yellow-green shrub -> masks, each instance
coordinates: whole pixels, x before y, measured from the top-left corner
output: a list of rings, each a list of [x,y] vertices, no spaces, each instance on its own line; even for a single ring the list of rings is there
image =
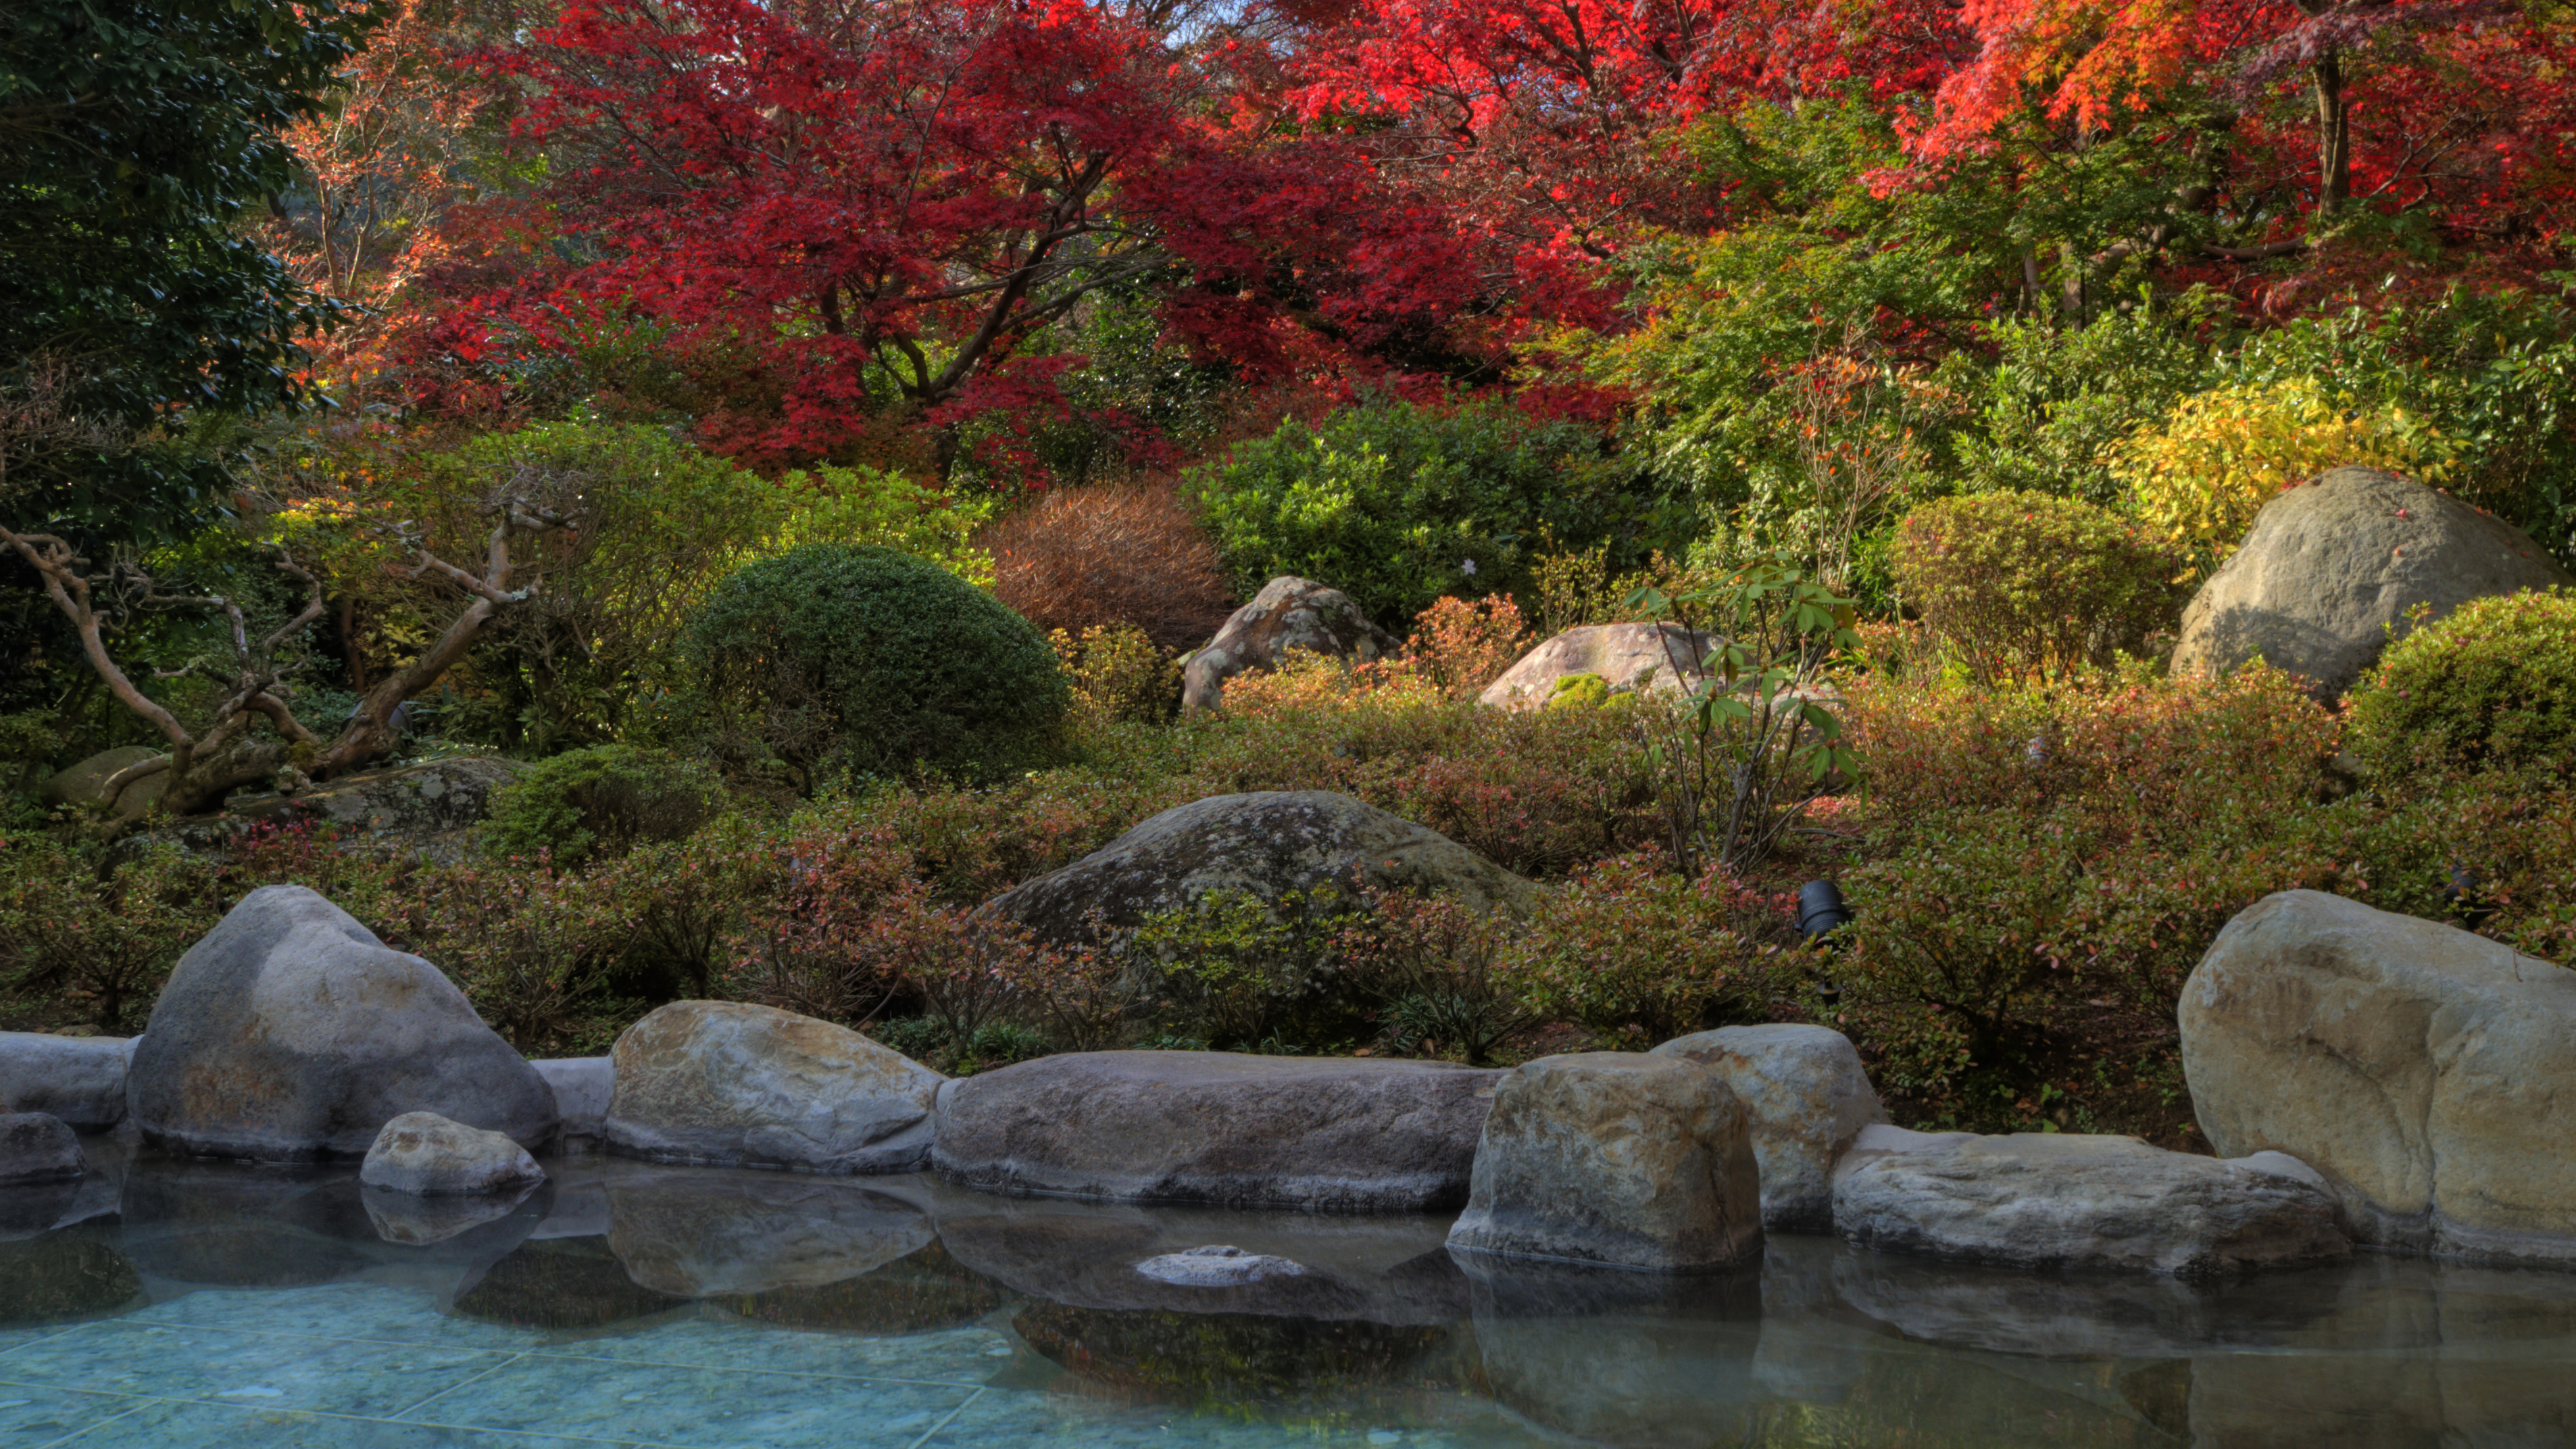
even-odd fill
[[[2261,507],[2284,488],[2339,465],[2369,465],[2439,481],[2449,469],[2455,447],[2421,418],[2397,409],[2371,407],[2308,378],[2216,389],[2185,398],[2163,419],[2114,446],[2110,469],[2143,516],[2177,542],[2221,561],[2238,547]]]

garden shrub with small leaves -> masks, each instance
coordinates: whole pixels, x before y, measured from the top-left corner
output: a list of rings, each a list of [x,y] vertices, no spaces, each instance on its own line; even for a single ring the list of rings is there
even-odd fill
[[[2576,591],[2557,589],[2475,599],[2390,645],[2349,697],[2345,745],[2383,789],[2399,787],[2410,778],[2454,777],[2484,770],[2544,770],[2563,778],[2576,773]]]
[[[722,783],[709,766],[669,754],[622,743],[576,749],[547,759],[496,789],[481,833],[484,847],[497,855],[533,858],[543,851],[563,867],[621,855],[640,844],[683,840],[717,813],[723,801]]]
[[[790,766],[804,790],[837,773],[903,777],[943,771],[979,781],[1048,761],[1060,749],[1071,692],[1044,635],[994,598],[927,560],[888,549],[817,544],[753,562],[725,579],[691,622],[688,649],[707,696],[736,721],[747,743]]]
[[[1981,681],[2058,676],[2085,666],[2106,667],[2117,651],[2142,652],[2149,637],[2176,626],[2185,597],[2175,583],[2188,560],[2134,521],[2094,504],[2027,492],[1998,492],[1942,499],[1914,511],[1897,528],[1890,561],[1900,593],[1922,616],[1924,630]]]

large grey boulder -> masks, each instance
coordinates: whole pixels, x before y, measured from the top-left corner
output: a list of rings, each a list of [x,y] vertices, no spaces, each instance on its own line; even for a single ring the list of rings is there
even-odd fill
[[[1832,1168],[1863,1128],[1889,1120],[1852,1043],[1838,1031],[1814,1025],[1768,1024],[1722,1028],[1679,1038],[1656,1047],[1653,1054],[1697,1062],[1723,1081],[1745,1108],[1760,1176],[1763,1226],[1769,1230],[1826,1232],[1832,1229]]]
[[[88,1162],[73,1130],[58,1118],[38,1112],[0,1113],[0,1186],[79,1179],[88,1173]]]
[[[64,1037],[40,1033],[0,1032],[0,1111],[48,1113],[80,1132],[102,1132],[114,1129],[126,1116],[126,1076],[134,1038]]]
[[[2355,1236],[2370,1244],[2472,1258],[2576,1264],[2576,974],[2451,926],[2377,910],[2327,893],[2293,890],[2261,899],[2225,926],[2184,986],[2179,1009],[2182,1061],[2201,1129],[2221,1154],[2285,1151],[2316,1168],[2336,1190]]]
[[[1429,1211],[1455,1207],[1463,1200],[1497,1072],[1436,1063],[1393,1060],[1272,1057],[1216,1052],[1137,1051],[1066,1054],[1040,1058],[959,1080],[941,1091],[936,1165],[948,1181],[982,1190],[1095,1199],[1295,1208],[1335,1212]]]
[[[1834,1172],[1834,1227],[1860,1247],[2046,1270],[2113,1269],[2211,1279],[2244,1270],[2324,1262],[2349,1256],[2352,1245],[2338,1226],[2335,1199],[2318,1174],[2278,1152],[2231,1162],[2157,1149],[2133,1137],[2071,1134],[1925,1134],[1879,1125],[1865,1129]]]
[[[604,1127],[610,1151],[657,1161],[784,1168],[821,1173],[904,1173],[926,1166],[933,1133],[932,1108],[941,1075],[845,1027],[764,1006],[688,1000],[661,1006],[621,1034],[613,1049],[613,1092]]]
[[[2332,700],[2346,693],[2386,647],[2392,628],[2404,633],[2410,608],[2430,605],[2429,623],[2473,598],[2576,583],[2521,530],[2422,484],[2369,468],[2343,466],[2281,494],[2264,505],[2242,546],[2206,581],[2185,610],[2172,667],[2176,671],[2222,675],[2257,657],[2308,680],[2318,698]]]
[[[428,961],[387,948],[373,933],[317,893],[300,886],[268,886],[252,892],[185,954],[157,1000],[127,1076],[129,1111],[147,1141],[183,1153],[274,1162],[363,1158],[385,1122],[406,1112],[429,1111],[532,1147],[549,1140],[558,1126],[553,1094],[527,1061],[481,1021],[461,991]]]
[[[545,1179],[542,1169],[521,1146],[504,1135],[464,1126],[431,1112],[411,1112],[387,1121],[363,1160],[359,1181],[367,1187],[424,1196],[476,1196],[520,1193]]]
[[[1703,1273],[1731,1268],[1758,1257],[1762,1237],[1759,1175],[1743,1106],[1714,1074],[1685,1058],[1628,1053],[1586,1053],[1542,1058],[1516,1068],[1499,1084],[1475,1157],[1471,1198],[1447,1239],[1451,1249],[1670,1273]]]
[[[171,778],[165,769],[128,782],[112,800],[104,792],[108,782],[128,767],[162,757],[166,752],[146,746],[124,746],[99,753],[53,774],[38,784],[35,792],[40,802],[48,806],[96,809],[124,818],[139,814],[160,798]]]
[[[1276,668],[1298,651],[1334,658],[1367,661],[1394,654],[1402,643],[1370,620],[1357,604],[1340,591],[1293,575],[1271,579],[1250,602],[1235,611],[1205,646],[1190,655],[1184,669],[1184,709],[1206,712],[1220,708],[1224,681],[1246,670]]]
[[[1086,858],[999,895],[982,907],[984,913],[1025,926],[1042,939],[1069,945],[1101,944],[1101,935],[1133,930],[1153,914],[1183,909],[1211,895],[1249,896],[1270,904],[1304,897],[1320,887],[1349,894],[1368,888],[1454,895],[1477,910],[1521,913],[1536,895],[1532,884],[1437,832],[1338,793],[1305,791],[1219,795],[1164,811],[1139,824]]]
[[[561,1121],[561,1134],[564,1139],[596,1145],[605,1137],[605,1120],[613,1098],[615,1080],[614,1057],[598,1057],[534,1060],[530,1063],[553,1091]]]
[[[1575,627],[1550,637],[1519,659],[1479,695],[1480,704],[1529,710],[1545,705],[1562,679],[1577,674],[1597,675],[1615,692],[1651,688],[1695,687],[1705,676],[1705,666],[1723,642],[1718,636],[1672,623],[1637,622]]]

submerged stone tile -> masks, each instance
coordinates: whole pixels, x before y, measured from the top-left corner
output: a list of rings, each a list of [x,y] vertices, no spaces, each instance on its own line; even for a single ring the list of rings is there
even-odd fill
[[[747,1444],[772,1449],[901,1449],[930,1431],[977,1390],[960,1385],[793,1374],[531,1353],[396,1417],[478,1427],[724,1449]]]

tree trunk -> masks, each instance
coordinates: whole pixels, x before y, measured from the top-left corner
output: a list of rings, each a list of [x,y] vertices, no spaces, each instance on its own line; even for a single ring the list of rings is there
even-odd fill
[[[2327,215],[2338,211],[2348,202],[2351,193],[2349,100],[2345,90],[2339,55],[2329,51],[2311,66],[2319,129],[2318,150],[2320,175],[2319,212]]]

